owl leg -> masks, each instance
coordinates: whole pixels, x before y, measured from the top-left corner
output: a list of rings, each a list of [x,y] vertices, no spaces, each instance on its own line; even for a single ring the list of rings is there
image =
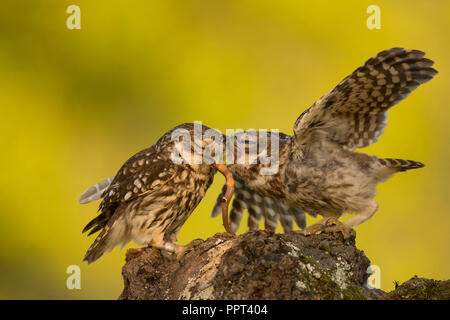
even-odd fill
[[[170,259],[176,258],[177,260],[181,259],[184,255],[190,251],[198,245],[204,241],[201,239],[196,239],[185,245],[177,245],[172,242],[164,241],[160,242],[156,242],[152,241],[151,245],[152,247],[160,249],[162,254],[166,257]],[[170,253],[174,253],[171,256]]]
[[[177,259],[180,259],[187,253],[203,242],[205,241],[201,239],[195,239],[189,243],[185,245],[177,245],[175,251],[175,252]]]
[[[353,217],[346,221],[337,225],[331,227],[327,227],[324,232],[342,232],[345,239],[349,238],[350,236],[355,234],[354,227],[366,221],[372,217],[376,212],[378,208],[378,205],[376,201],[372,201],[368,207],[363,211],[357,214]]]
[[[153,241],[147,245],[150,247],[151,247],[159,249],[162,255],[167,258],[169,259],[173,259],[173,254],[176,250],[177,245],[174,244],[170,242],[163,241],[159,242],[152,240]]]
[[[204,241],[204,240],[198,238],[185,245],[177,245],[175,251],[175,253],[178,259],[179,259],[198,245]],[[170,242],[172,243],[176,243],[177,241],[178,235],[181,227],[179,227],[169,238]]]
[[[347,227],[352,228],[366,221],[372,217],[376,212],[378,209],[378,204],[377,202],[373,200],[365,210],[357,214],[353,217],[343,223],[347,226]]]

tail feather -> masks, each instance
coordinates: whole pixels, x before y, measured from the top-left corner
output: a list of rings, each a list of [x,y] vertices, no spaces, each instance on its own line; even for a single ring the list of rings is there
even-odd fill
[[[92,202],[101,198],[104,192],[110,185],[114,177],[110,177],[105,179],[92,186],[84,192],[83,193],[78,200],[80,204],[86,204]]]
[[[297,225],[300,229],[305,229],[306,225],[306,218],[305,214],[301,209],[297,208],[289,208],[289,211],[294,218]]]
[[[226,184],[224,184],[222,189],[216,200],[216,202],[213,208],[211,215],[212,218],[218,216],[221,212],[221,207],[223,202],[223,198],[225,195],[227,187]],[[238,181],[235,181],[235,189],[236,187],[236,182]]]
[[[107,221],[107,219],[105,223],[106,214],[103,211],[102,213],[93,219],[83,228],[82,233],[84,233],[91,229],[99,226],[104,227]],[[89,235],[95,232],[90,232],[88,235]]]
[[[89,230],[88,236],[104,228],[112,217],[118,206],[118,204],[112,204],[112,205],[106,208],[104,208],[100,214],[89,222],[83,229],[82,232],[83,233],[87,232]]]
[[[234,198],[233,201],[231,209],[229,214],[230,226],[233,232],[236,232],[240,224],[242,218],[243,212],[247,207],[242,195],[242,193],[237,193]]]
[[[378,159],[378,162],[384,166],[390,168],[394,169],[398,171],[406,171],[412,169],[422,168],[425,167],[425,164],[415,161],[410,160],[398,159],[385,158],[383,159]]]
[[[85,261],[89,264],[97,260],[109,249],[108,242],[109,235],[107,227],[105,227],[92,244],[87,251],[83,259],[83,261]]]
[[[268,197],[264,197],[263,202],[264,200],[265,204],[263,208],[264,222],[265,229],[271,230],[274,233],[278,224],[279,214],[276,210],[275,212],[274,204],[274,200],[273,199]]]
[[[117,245],[121,244],[123,246],[130,241],[129,236],[128,236],[125,222],[122,216],[114,215],[112,219],[106,225],[101,232],[94,241],[87,251],[84,257],[83,261],[85,261],[89,264],[99,259],[104,253],[113,249]]]
[[[277,208],[278,206],[279,214],[279,219],[282,227],[285,233],[291,232],[293,229],[293,218],[289,211],[289,208],[285,205],[281,203],[277,202],[273,203]]]
[[[260,220],[264,217],[265,228],[275,231],[279,219],[285,233],[292,230],[293,226],[293,221],[295,221],[299,228],[304,229],[306,225],[306,219],[305,214],[301,209],[288,207],[277,200],[267,197],[265,197],[247,186],[238,176],[234,176],[235,180],[235,193],[229,218],[231,227],[234,232],[238,229],[245,209],[248,209],[248,231],[258,230]],[[217,199],[212,212],[211,217],[217,217],[221,212],[221,207],[226,190],[226,185],[224,185]]]

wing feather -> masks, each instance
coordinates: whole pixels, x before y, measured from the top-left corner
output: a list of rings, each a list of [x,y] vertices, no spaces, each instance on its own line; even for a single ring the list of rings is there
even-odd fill
[[[322,97],[300,115],[294,126],[294,130],[297,143],[304,144],[318,135],[323,136],[347,149],[362,148],[374,143],[383,132],[387,122],[387,110],[405,98],[420,85],[432,79],[437,71],[431,67],[434,62],[424,57],[425,53],[417,50],[406,50],[402,48],[393,48],[381,52],[371,58],[344,79],[328,93]]]
[[[274,199],[262,195],[255,190],[248,187],[238,175],[234,173],[235,186],[234,196],[230,213],[230,226],[235,233],[238,228],[245,210],[248,209],[248,231],[259,230],[259,223],[263,217],[265,228],[270,230],[275,231],[279,219],[285,233],[293,230],[293,220],[302,230],[306,225],[306,219],[305,214],[301,209],[289,207]],[[218,196],[210,217],[217,217],[221,212],[221,206],[223,197],[226,191],[226,185],[224,185]]]
[[[168,181],[174,178],[177,172],[175,165],[170,159],[161,158],[153,146],[138,153],[125,162],[114,177],[105,179],[87,190],[79,199],[83,201],[79,203],[87,203],[103,197],[103,199],[99,207],[100,214],[88,223],[84,228],[82,232],[86,232],[90,229],[88,236],[104,228],[113,215],[120,203],[130,201],[145,194],[150,193],[158,189]]]

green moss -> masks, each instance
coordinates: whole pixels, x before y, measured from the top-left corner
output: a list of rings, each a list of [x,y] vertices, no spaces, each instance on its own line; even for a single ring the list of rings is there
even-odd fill
[[[306,256],[302,255],[300,259],[305,268],[301,270],[301,273],[296,276],[297,280],[306,286],[305,290],[308,294],[310,298],[318,297],[319,296],[323,299],[329,300],[346,298],[349,299],[358,299],[363,297],[361,292],[356,290],[355,288],[348,288],[344,291],[334,279],[337,268],[333,268],[328,270],[324,270],[318,267],[318,262]],[[313,272],[317,272],[320,274],[320,278],[316,278],[313,274]],[[313,271],[309,270],[306,266],[308,264],[314,267]]]
[[[343,290],[343,299],[346,300],[367,300],[367,298],[365,294],[361,288],[360,288],[352,285]]]
[[[331,245],[324,242],[321,242],[319,246],[319,249],[329,254],[331,254]]]

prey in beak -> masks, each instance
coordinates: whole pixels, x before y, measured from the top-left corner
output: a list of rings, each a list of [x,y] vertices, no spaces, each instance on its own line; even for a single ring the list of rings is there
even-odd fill
[[[234,191],[234,181],[233,176],[231,172],[226,165],[222,164],[218,164],[214,163],[213,166],[219,171],[223,174],[226,180],[226,185],[227,187],[226,192],[222,200],[222,215],[223,225],[226,231],[234,236],[234,233],[231,228],[229,224],[228,215],[229,204],[233,195]]]

